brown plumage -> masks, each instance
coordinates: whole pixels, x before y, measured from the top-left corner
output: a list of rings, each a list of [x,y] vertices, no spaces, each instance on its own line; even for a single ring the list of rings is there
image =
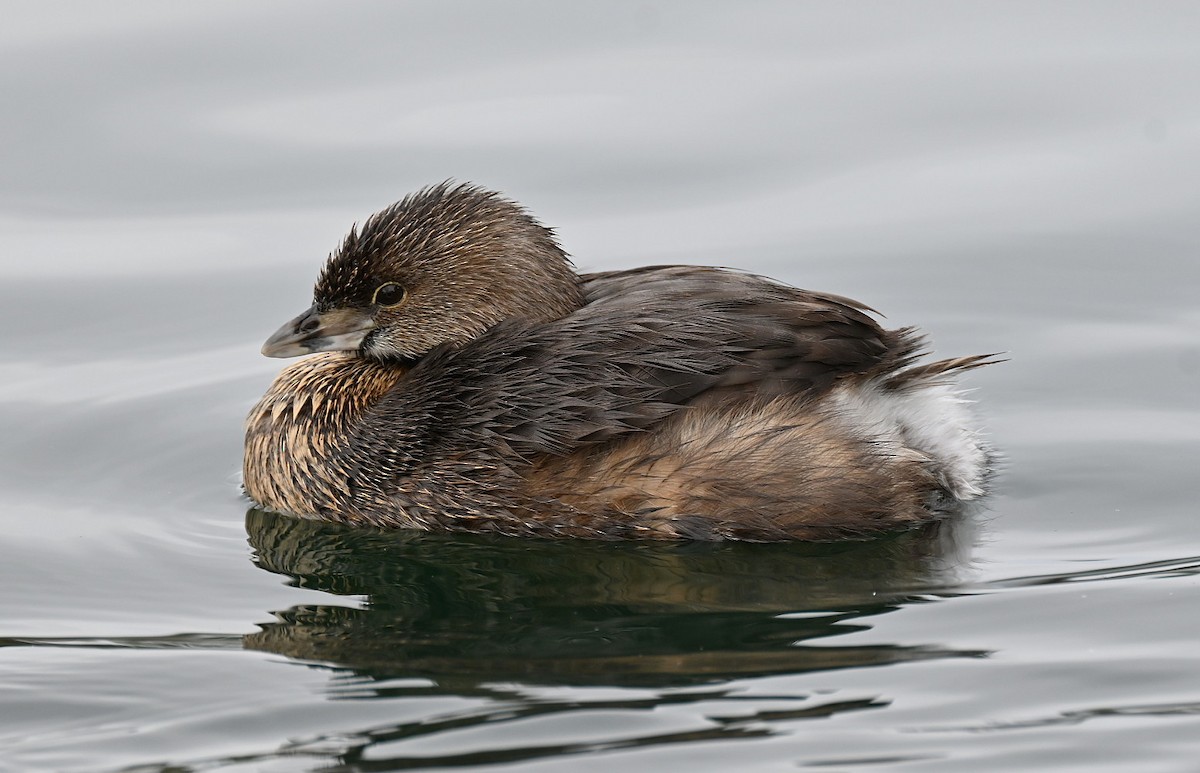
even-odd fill
[[[927,521],[947,505],[982,494],[987,454],[950,385],[955,373],[994,361],[985,355],[914,366],[923,344],[913,329],[883,330],[863,305],[845,298],[795,289],[762,278],[714,268],[663,266],[577,276],[551,234],[517,205],[478,187],[444,184],[419,192],[369,218],[331,257],[317,281],[313,307],[280,329],[263,348],[272,357],[324,352],[285,369],[248,418],[243,482],[250,498],[267,509],[343,523],[545,536],[777,540],[862,537]]]

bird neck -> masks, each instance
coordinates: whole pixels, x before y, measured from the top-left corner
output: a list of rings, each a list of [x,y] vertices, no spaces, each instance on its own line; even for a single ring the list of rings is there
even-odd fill
[[[269,509],[323,518],[332,503],[348,503],[349,492],[345,491],[348,471],[338,467],[346,462],[339,453],[364,413],[405,376],[407,367],[379,362],[344,353],[323,353],[304,358],[284,369],[247,417],[243,481],[246,492],[255,502]],[[347,511],[344,519],[353,520],[353,512]]]

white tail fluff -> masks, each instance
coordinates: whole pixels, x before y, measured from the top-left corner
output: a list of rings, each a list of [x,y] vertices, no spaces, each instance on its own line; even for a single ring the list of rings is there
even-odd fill
[[[944,383],[912,383],[901,389],[889,389],[877,381],[839,386],[830,396],[831,412],[861,436],[897,454],[918,453],[929,461],[941,485],[958,500],[969,500],[983,495],[987,469],[987,450],[968,404],[957,387]]]

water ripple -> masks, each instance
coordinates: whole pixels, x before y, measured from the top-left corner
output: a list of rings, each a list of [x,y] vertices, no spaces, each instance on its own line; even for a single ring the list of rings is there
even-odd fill
[[[1086,582],[1107,581],[1146,577],[1185,577],[1200,574],[1200,555],[1182,558],[1161,560],[1114,567],[1084,570],[1075,572],[1034,575],[998,580],[987,584],[989,588],[1014,588]]]

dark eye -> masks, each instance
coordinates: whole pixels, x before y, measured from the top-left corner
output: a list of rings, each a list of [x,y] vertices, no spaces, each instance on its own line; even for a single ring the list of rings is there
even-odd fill
[[[387,307],[396,305],[402,302],[406,298],[406,289],[397,283],[389,282],[380,286],[375,292],[373,302],[376,304]]]

